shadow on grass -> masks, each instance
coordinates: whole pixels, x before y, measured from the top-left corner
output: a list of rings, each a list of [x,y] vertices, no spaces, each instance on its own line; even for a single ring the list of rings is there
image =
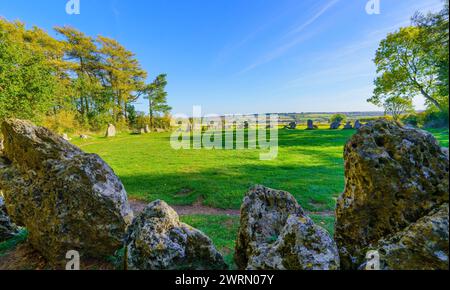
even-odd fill
[[[343,190],[344,180],[342,164],[337,163],[334,165],[300,166],[274,165],[252,165],[232,166],[186,173],[155,174],[149,175],[143,174],[123,175],[119,176],[124,184],[130,197],[141,199],[149,202],[159,198],[173,205],[191,205],[196,202],[200,202],[204,205],[222,209],[239,209],[244,196],[248,189],[254,185],[259,184],[276,189],[287,191],[294,195],[303,207],[309,211],[334,211],[336,197]]]

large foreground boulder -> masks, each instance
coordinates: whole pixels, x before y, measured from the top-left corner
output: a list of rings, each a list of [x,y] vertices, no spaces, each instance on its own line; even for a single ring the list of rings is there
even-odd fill
[[[209,238],[200,231],[180,222],[177,213],[164,202],[158,200],[148,205],[144,211],[137,216],[128,230],[126,241],[126,261],[127,269],[132,270],[221,270],[228,269],[221,254],[217,251]]]
[[[123,185],[110,167],[97,155],[85,153],[59,136],[44,128],[34,126],[29,122],[18,120],[8,120],[1,125],[4,138],[4,152],[5,162],[0,168],[0,188],[3,192],[10,217],[17,225],[26,227],[29,232],[29,242],[37,250],[52,264],[56,264],[63,260],[68,250],[78,250],[82,256],[100,257],[112,254],[121,246],[127,225],[131,222],[132,214]]]
[[[402,231],[396,233],[379,241],[377,245],[370,250],[376,250],[380,255],[380,270],[436,270],[434,269],[448,270],[449,264],[449,205],[444,203],[440,208],[433,211],[428,215],[422,218]]]
[[[5,204],[2,196],[0,196],[0,243],[4,241],[8,240],[14,237],[18,234],[18,229],[11,221],[7,213]]]
[[[326,231],[317,225],[308,217],[292,195],[286,192],[274,190],[260,186],[256,186],[247,193],[241,208],[241,223],[236,244],[235,261],[239,269],[260,270],[339,270],[339,261],[338,250],[335,243]]]
[[[387,244],[395,248],[395,240],[401,240],[410,235],[411,231],[415,231],[416,239],[421,235],[426,239],[425,233],[417,229],[430,226],[430,218],[418,221],[449,202],[449,172],[448,155],[443,151],[434,137],[426,132],[401,126],[383,119],[364,126],[349,140],[345,147],[345,191],[337,201],[335,239],[339,247],[342,269],[356,269],[364,262],[367,251],[377,245],[381,240],[386,239],[382,247],[387,254]],[[408,265],[409,269],[421,269],[420,255],[427,252],[421,250],[415,256],[416,250],[411,243],[405,243],[401,246],[407,248],[408,255],[403,256],[405,260],[401,263],[386,262],[394,269]],[[448,221],[447,228],[429,234],[435,240],[448,241]],[[441,254],[426,257],[436,262],[432,265],[443,265],[439,261]],[[448,247],[441,248],[437,243],[438,252],[444,252],[448,257]]]

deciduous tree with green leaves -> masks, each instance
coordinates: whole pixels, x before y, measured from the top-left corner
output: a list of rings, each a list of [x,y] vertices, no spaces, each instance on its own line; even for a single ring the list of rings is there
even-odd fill
[[[384,100],[383,106],[385,109],[385,113],[390,115],[392,116],[394,120],[398,121],[402,115],[413,112],[414,111],[412,101],[412,99],[405,98],[393,96]]]
[[[375,79],[375,89],[372,97],[368,101],[377,105],[382,105],[386,99],[397,97],[410,99],[418,95],[422,95],[430,105],[434,105],[440,110],[444,110],[444,106],[437,97],[439,92],[438,88],[439,68],[433,65],[431,57],[423,49],[424,33],[420,27],[409,26],[409,27],[401,28],[398,32],[390,34],[381,43],[376,53],[375,62],[379,76]]]
[[[32,49],[30,46],[24,45],[16,39],[11,39],[12,35],[9,35],[3,31],[0,31],[0,120],[11,117],[35,120],[40,120],[54,105],[54,93],[57,87],[57,79],[55,75],[55,69],[48,63],[45,55],[41,52]]]

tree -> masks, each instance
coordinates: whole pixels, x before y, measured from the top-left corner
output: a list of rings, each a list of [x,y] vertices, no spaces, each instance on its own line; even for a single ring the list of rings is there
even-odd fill
[[[389,98],[385,100],[383,106],[385,109],[385,113],[387,114],[391,114],[395,121],[399,120],[402,114],[413,111],[413,106],[412,101],[413,100],[400,97],[395,97],[395,96]]]
[[[95,99],[101,89],[101,85],[97,77],[99,73],[100,65],[100,57],[94,40],[83,33],[71,27],[58,27],[54,29],[65,38],[64,44],[65,56],[67,63],[66,69],[74,73],[76,77],[72,79],[72,87],[76,93],[75,102],[82,121],[85,122],[94,109]]]
[[[57,81],[54,68],[47,63],[45,55],[33,50],[29,47],[13,40],[4,31],[0,31],[0,120],[11,117],[35,120],[39,120],[51,109],[54,104],[53,96],[57,85]]]
[[[423,49],[424,34],[421,28],[416,27],[401,28],[398,32],[390,34],[381,43],[376,53],[375,62],[379,76],[375,79],[375,89],[372,97],[368,101],[380,106],[385,99],[393,97],[401,97],[406,99],[410,99],[420,94],[426,99],[428,103],[434,105],[440,110],[444,110],[444,105],[438,101],[437,94],[438,96],[438,67],[434,66],[431,57]]]
[[[341,123],[341,122],[345,121],[347,117],[343,114],[337,114],[333,115],[330,119],[331,124],[332,123],[337,122]]]
[[[449,88],[449,0],[444,1],[444,6],[442,10],[436,13],[429,13],[426,15],[420,13],[416,13],[412,19],[414,25],[421,28],[424,34],[423,49],[429,56],[433,62],[433,64],[439,68],[438,74],[440,93],[441,96],[448,96]]]
[[[99,36],[98,41],[101,46],[100,51],[103,58],[103,69],[105,73],[105,86],[109,88],[114,102],[113,108],[113,113],[114,117],[117,121],[122,118],[127,119],[126,109],[127,105],[137,100],[141,91],[144,87],[144,81],[147,76],[147,74],[141,67],[134,54],[128,50],[115,40],[110,38]]]
[[[144,98],[149,100],[149,111],[150,125],[151,129],[154,129],[154,118],[155,114],[160,113],[166,114],[172,109],[167,103],[167,94],[165,88],[167,85],[167,75],[161,74],[150,84],[145,87],[144,92]]]

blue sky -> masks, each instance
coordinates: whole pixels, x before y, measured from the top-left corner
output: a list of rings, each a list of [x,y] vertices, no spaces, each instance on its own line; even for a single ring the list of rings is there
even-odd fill
[[[151,79],[160,73],[168,73],[169,101],[176,113],[190,114],[193,105],[201,105],[204,113],[213,114],[283,112],[307,112],[381,110],[365,101],[372,93],[375,68],[372,62],[378,43],[387,33],[409,24],[409,20],[415,11],[435,11],[441,8],[441,0],[380,0],[381,10],[379,15],[367,15],[365,7],[368,0],[81,0],[81,15],[68,15],[65,10],[66,0],[0,0],[0,15],[10,20],[21,20],[29,26],[36,25],[52,33],[53,26],[71,25],[92,36],[101,35],[115,38],[135,53]],[[136,103],[138,110],[146,111],[145,100]],[[417,98],[416,103],[418,109],[423,108],[423,99]]]

